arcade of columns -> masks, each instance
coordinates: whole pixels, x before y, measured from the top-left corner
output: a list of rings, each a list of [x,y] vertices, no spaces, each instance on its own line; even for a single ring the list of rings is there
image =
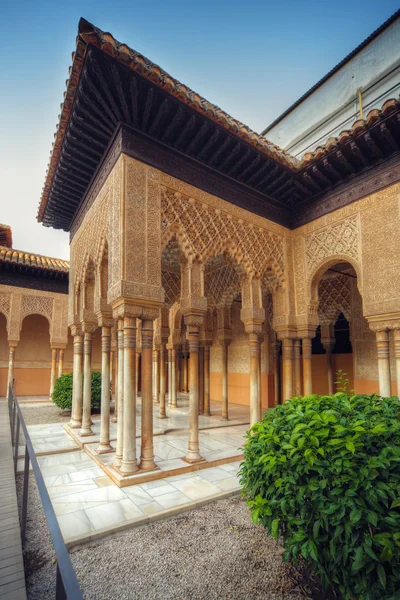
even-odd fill
[[[97,326],[102,329],[102,396],[99,453],[111,451],[109,427],[111,332],[116,331],[116,366],[117,434],[115,465],[123,475],[155,468],[153,445],[153,398],[158,405],[160,418],[166,418],[167,384],[170,407],[176,406],[179,381],[181,389],[189,389],[189,434],[187,463],[202,461],[199,445],[198,416],[200,411],[208,414],[210,409],[210,344],[217,340],[220,351],[222,370],[222,419],[228,419],[227,372],[229,345],[232,339],[231,317],[233,304],[240,299],[240,317],[247,340],[250,388],[250,422],[254,423],[261,417],[260,370],[260,341],[267,345],[274,359],[275,391],[279,389],[279,341],[282,345],[282,399],[290,398],[294,393],[310,394],[312,390],[311,342],[320,319],[329,364],[332,347],[332,320],[318,312],[318,290],[322,277],[334,265],[348,263],[353,270],[361,304],[361,334],[353,331],[354,343],[369,348],[363,355],[360,373],[371,360],[371,330],[376,333],[380,393],[390,394],[389,330],[393,330],[398,374],[400,367],[400,283],[397,278],[388,279],[395,271],[400,251],[387,234],[393,226],[398,227],[397,205],[400,188],[395,185],[292,231],[224,201],[122,154],[102,184],[95,187],[84,210],[77,216],[72,233],[69,306],[69,323],[74,340],[74,383],[71,427],[79,429],[82,436],[91,436],[90,402],[91,340]],[[136,456],[136,398],[139,375],[138,347],[140,351],[140,376],[142,393],[140,462]],[[332,367],[329,378],[329,389],[333,384]]]

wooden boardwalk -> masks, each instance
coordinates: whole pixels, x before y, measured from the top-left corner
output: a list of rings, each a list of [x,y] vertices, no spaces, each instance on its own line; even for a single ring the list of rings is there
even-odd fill
[[[18,511],[11,440],[10,426],[7,402],[1,398],[0,403],[0,596],[1,600],[26,600],[25,580]]]

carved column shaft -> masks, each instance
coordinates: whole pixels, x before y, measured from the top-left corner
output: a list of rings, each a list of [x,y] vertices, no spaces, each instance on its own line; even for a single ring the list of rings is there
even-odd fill
[[[183,390],[184,392],[188,392],[188,353],[186,352],[184,353],[183,370]]]
[[[51,396],[54,390],[55,380],[56,382],[57,364],[57,348],[52,348],[51,353],[52,353],[51,366],[50,388],[50,393],[49,391],[50,396]]]
[[[14,373],[15,353],[16,343],[11,345],[11,343],[9,343],[9,353],[8,374],[7,389],[6,396],[8,401],[9,395],[9,387],[13,388],[14,384]]]
[[[187,462],[194,463],[203,460],[200,454],[199,445],[198,423],[199,401],[199,327],[193,326],[188,326],[188,334],[190,357],[190,377],[189,386],[190,390],[189,407],[189,449],[186,458]]]
[[[154,459],[153,436],[153,412],[152,389],[152,359],[153,353],[152,349],[153,345],[153,321],[145,318],[142,322],[142,351],[141,355],[142,363],[141,369],[142,381],[142,401],[141,420],[142,424],[141,437],[141,451],[140,468],[143,470],[151,470],[157,468]]]
[[[172,348],[171,351],[171,398],[170,403],[171,407],[177,407],[177,396],[176,373],[176,352],[175,348]]]
[[[258,375],[259,365],[259,342],[257,333],[249,333],[250,364],[250,427],[260,420],[260,415],[259,410],[260,406],[259,401],[259,379]]]
[[[123,430],[123,455],[120,469],[122,474],[131,474],[137,471],[138,467],[136,457],[136,319],[131,317],[124,317],[124,350],[123,403],[124,407]]]
[[[167,418],[166,411],[166,372],[165,349],[165,344],[162,342],[160,346],[160,407],[159,418]]]
[[[118,346],[117,355],[117,394],[118,410],[117,433],[116,456],[114,466],[119,467],[121,466],[123,451],[123,434],[124,412],[124,400],[123,396],[124,388],[124,342],[123,319],[118,320],[117,342]]]
[[[222,420],[229,421],[228,404],[228,344],[223,342],[221,344],[222,366]]]
[[[170,348],[169,347],[167,351],[168,355],[168,403],[170,407],[172,404],[172,353]]]
[[[301,351],[300,347],[301,343],[300,339],[295,339],[293,345],[293,360],[294,382],[294,391],[295,395],[300,396],[302,391],[301,378]]]
[[[209,416],[211,415],[210,406],[210,348],[207,344],[204,348],[204,415]]]
[[[82,427],[80,431],[80,436],[87,436],[94,435],[91,428],[91,372],[92,350],[92,333],[88,331],[85,331],[84,336],[84,363],[83,386],[83,410]]]
[[[102,347],[102,361],[101,384],[101,413],[100,436],[99,445],[96,449],[97,453],[103,453],[111,451],[112,449],[110,442],[110,355],[111,333],[110,327],[106,326],[103,326],[101,339]]]
[[[199,345],[199,414],[204,414],[204,347]]]
[[[154,351],[154,379],[155,377],[154,386],[154,402],[158,404],[160,400],[159,401],[160,387],[160,352],[158,348],[157,347]]]
[[[83,350],[83,339],[82,335],[78,334],[74,336],[73,346],[74,350],[73,365],[73,380],[72,403],[71,420],[69,424],[71,428],[80,428],[82,424],[83,396],[82,364]]]
[[[379,384],[379,392],[382,397],[391,397],[391,391],[390,369],[389,354],[389,335],[387,330],[380,331],[376,331],[376,341],[378,362]]]
[[[59,349],[58,369],[58,377],[62,377],[61,376],[63,373],[64,353],[64,349],[62,348]]]
[[[328,392],[331,396],[334,392],[334,388],[333,365],[333,357],[332,353],[335,342],[335,338],[324,338],[320,340],[326,352],[327,376],[328,380]]]
[[[117,343],[117,349],[114,354],[115,354],[115,359],[114,363],[115,367],[115,370],[113,378],[114,382],[114,413],[111,422],[116,423],[118,422],[118,413],[120,409],[119,403],[118,386],[118,373],[119,365],[118,367],[119,362],[118,353],[118,341]]]
[[[281,403],[281,383],[280,360],[280,342],[278,339],[274,344],[274,405],[276,406]]]
[[[309,338],[303,338],[302,341],[303,363],[303,379],[304,395],[307,396],[312,394],[312,340]]]
[[[289,338],[284,338],[282,341],[282,350],[283,372],[283,401],[290,399],[293,395],[293,339]]]

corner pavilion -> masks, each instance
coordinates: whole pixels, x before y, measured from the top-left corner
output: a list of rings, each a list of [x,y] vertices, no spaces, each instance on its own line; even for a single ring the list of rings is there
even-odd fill
[[[385,396],[396,392],[400,374],[400,293],[398,233],[400,229],[400,102],[397,94],[354,120],[349,128],[297,159],[211,104],[138,53],[81,18],[69,79],[38,213],[39,223],[70,232],[68,326],[73,339],[73,405],[69,433],[80,440],[93,434],[89,378],[93,363],[93,339],[101,335],[102,398],[100,437],[92,456],[108,455],[104,463],[120,483],[136,474],[157,471],[154,455],[154,421],[168,419],[182,400],[178,393],[189,391],[188,446],[182,456],[188,465],[204,462],[199,436],[199,415],[210,415],[211,400],[221,401],[220,419],[228,421],[233,406],[249,406],[249,423],[255,423],[266,409],[296,394],[334,392],[335,370],[343,368],[356,392],[378,392]],[[116,410],[116,443],[110,444],[110,384],[113,379]],[[141,391],[141,442],[139,456],[136,450],[137,391]]]

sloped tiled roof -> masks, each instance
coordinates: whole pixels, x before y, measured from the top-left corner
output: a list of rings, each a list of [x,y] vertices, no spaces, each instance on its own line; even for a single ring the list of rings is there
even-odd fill
[[[26,267],[67,274],[69,273],[69,262],[63,260],[30,253],[23,251],[11,248],[0,246],[0,263],[11,263]]]

